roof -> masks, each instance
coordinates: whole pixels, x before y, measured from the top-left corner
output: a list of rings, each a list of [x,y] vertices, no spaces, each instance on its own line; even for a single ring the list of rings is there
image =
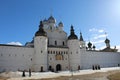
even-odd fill
[[[68,40],[74,39],[78,39],[77,35],[74,33],[74,30],[72,24],[71,27],[71,32],[69,36],[68,35]]]
[[[47,36],[47,35],[43,28],[43,24],[41,20],[40,22],[39,29],[35,34],[35,36]]]

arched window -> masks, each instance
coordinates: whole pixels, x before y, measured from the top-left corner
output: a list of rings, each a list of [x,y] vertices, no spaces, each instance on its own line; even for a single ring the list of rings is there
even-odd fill
[[[57,41],[55,41],[55,45],[57,45]]]

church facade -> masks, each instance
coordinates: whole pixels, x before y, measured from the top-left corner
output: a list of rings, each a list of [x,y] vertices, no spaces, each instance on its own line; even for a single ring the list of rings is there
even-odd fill
[[[116,51],[118,50],[116,49],[111,49],[110,46],[110,40],[106,38],[105,42],[106,44],[106,48],[102,50],[95,50],[95,46],[90,42],[89,42],[87,47],[83,38],[82,33],[80,33],[80,38],[79,40],[76,34],[75,34],[73,26],[71,24],[70,34],[68,37],[67,34],[63,29],[64,26],[62,22],[60,22],[56,27],[56,21],[53,16],[50,16],[49,18],[42,21],[40,21],[40,23],[38,31],[36,32],[32,41],[25,44],[25,46],[11,45],[4,44],[0,44],[0,72],[7,71],[27,70],[31,69],[33,71],[42,71],[40,72],[47,71],[59,71],[72,70],[74,71],[82,69],[92,69],[92,68],[97,66],[102,67],[115,67],[120,65],[120,53]]]

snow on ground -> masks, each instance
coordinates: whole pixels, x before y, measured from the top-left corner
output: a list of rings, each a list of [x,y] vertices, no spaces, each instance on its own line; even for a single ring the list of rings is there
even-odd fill
[[[25,72],[26,77],[22,77],[22,72],[17,72],[19,71],[15,72],[5,72],[0,74],[0,76],[9,77],[11,78],[7,80],[16,80],[31,79],[37,79],[46,78],[50,78],[62,76],[68,76],[77,75],[81,75],[90,74],[98,72],[105,72],[115,70],[120,70],[120,67],[112,67],[110,68],[101,68],[101,70],[94,70],[90,69],[86,70],[74,71],[73,72],[69,71],[62,71],[57,73],[51,72],[34,72],[30,73],[33,75],[30,77],[29,78],[29,73],[27,72]]]

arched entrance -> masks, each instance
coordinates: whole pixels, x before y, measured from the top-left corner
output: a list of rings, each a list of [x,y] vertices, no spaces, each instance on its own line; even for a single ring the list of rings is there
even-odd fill
[[[56,66],[56,71],[61,71],[61,66],[62,65],[58,64]]]

